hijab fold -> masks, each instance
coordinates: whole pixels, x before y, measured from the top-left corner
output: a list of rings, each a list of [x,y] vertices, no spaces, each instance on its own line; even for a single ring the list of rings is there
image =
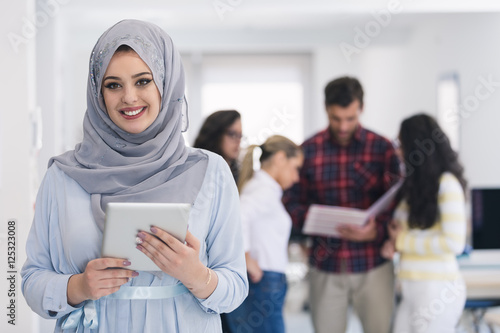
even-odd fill
[[[180,57],[170,37],[158,26],[138,20],[124,20],[114,25],[100,37],[91,54],[87,92],[87,107],[83,124],[83,140],[72,150],[49,160],[49,166],[55,163],[61,170],[80,184],[91,196],[91,205],[94,218],[102,231],[104,224],[105,208],[108,202],[175,202],[194,203],[203,182],[209,157],[200,150],[191,150],[186,147],[182,135],[183,123],[187,123],[187,117],[183,120],[183,112],[186,108],[184,93],[184,73]],[[151,69],[154,81],[161,95],[161,107],[158,117],[145,131],[137,134],[128,133],[114,124],[107,114],[101,90],[102,78],[116,49],[122,45],[129,45]]]

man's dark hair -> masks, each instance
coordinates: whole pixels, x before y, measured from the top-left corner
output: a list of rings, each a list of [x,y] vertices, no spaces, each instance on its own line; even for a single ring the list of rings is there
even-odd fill
[[[360,104],[360,108],[364,107],[363,106],[363,96],[364,94],[363,89],[360,83],[356,78],[345,76],[346,77],[341,77],[330,82],[326,86],[324,90],[325,96],[325,105],[326,107],[334,105],[338,105],[342,107],[346,107],[351,104],[354,100],[358,100]]]

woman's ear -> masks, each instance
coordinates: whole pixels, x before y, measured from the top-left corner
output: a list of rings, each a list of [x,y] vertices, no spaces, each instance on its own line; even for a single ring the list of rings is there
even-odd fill
[[[286,154],[283,150],[279,150],[281,151],[276,152],[273,157],[273,164],[274,164],[279,167],[284,166],[287,160],[287,158]]]

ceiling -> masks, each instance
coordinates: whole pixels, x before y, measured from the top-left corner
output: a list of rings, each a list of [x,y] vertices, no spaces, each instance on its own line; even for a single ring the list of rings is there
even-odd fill
[[[500,13],[500,1],[494,0],[306,0],[144,0],[140,2],[136,0],[57,0],[61,5],[57,17],[60,29],[68,39],[76,38],[80,41],[79,45],[88,49],[105,30],[115,23],[126,18],[142,19],[158,24],[172,36],[180,49],[191,50],[198,48],[208,50],[212,47],[219,50],[230,45],[239,50],[250,49],[262,42],[267,45],[279,44],[281,48],[295,47],[297,39],[317,44],[332,40],[352,39],[353,29],[358,26],[362,28],[382,12],[391,14],[390,26],[384,27],[385,31],[383,38],[404,38],[414,26],[442,20],[446,17],[484,13]],[[36,0],[39,6],[48,0]]]
[[[360,18],[365,20],[375,12],[392,10],[392,15],[455,13],[500,12],[500,2],[495,0],[353,0],[160,0],[106,0],[92,0],[78,1],[74,0],[60,6],[62,11],[70,24],[87,29],[96,29],[100,31],[110,23],[125,18],[138,18],[160,23],[164,26],[173,29],[269,29],[306,28],[311,29],[326,28],[355,23]]]

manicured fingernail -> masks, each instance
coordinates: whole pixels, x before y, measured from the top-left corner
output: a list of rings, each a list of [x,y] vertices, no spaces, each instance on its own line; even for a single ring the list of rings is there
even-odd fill
[[[130,266],[131,264],[131,262],[127,260],[125,260],[124,262],[123,260],[123,265],[126,266]]]
[[[159,230],[155,227],[151,227],[150,229],[152,233],[156,234],[158,231]]]
[[[143,240],[138,236],[135,241],[136,241],[136,244],[142,244],[143,242]]]
[[[146,234],[143,232],[139,232],[137,236],[141,239],[144,240],[146,238]]]
[[[136,248],[137,249],[141,251],[143,250],[143,247],[141,245],[137,245]]]
[[[132,272],[132,277],[136,277],[140,275],[139,274],[137,271],[133,271],[135,272]]]

